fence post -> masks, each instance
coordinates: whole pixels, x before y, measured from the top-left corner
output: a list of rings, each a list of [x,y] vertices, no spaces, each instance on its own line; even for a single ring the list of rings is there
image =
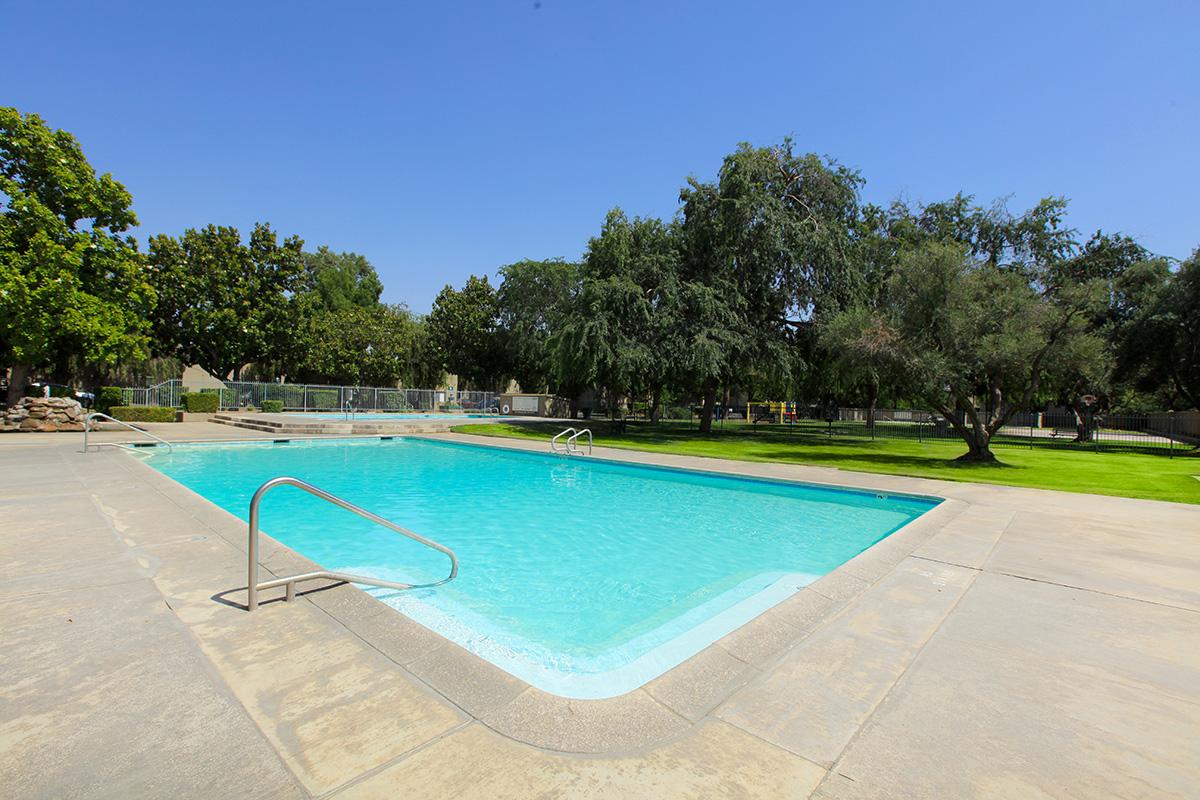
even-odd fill
[[[1174,447],[1174,410],[1168,410],[1167,414],[1168,418],[1168,454],[1169,459],[1173,459]]]

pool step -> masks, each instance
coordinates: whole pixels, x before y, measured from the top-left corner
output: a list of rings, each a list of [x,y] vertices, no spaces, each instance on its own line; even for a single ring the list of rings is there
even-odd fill
[[[218,413],[210,418],[209,422],[277,435],[288,434],[313,435],[327,434],[377,435],[444,432],[456,425],[462,424],[461,420],[344,420],[333,414],[329,420],[284,420],[230,413]]]

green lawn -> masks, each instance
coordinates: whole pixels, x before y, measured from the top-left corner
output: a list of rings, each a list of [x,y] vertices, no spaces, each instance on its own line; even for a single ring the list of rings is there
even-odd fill
[[[705,437],[682,425],[630,426],[625,434],[612,433],[606,420],[588,422],[595,435],[595,444],[611,447],[740,460],[809,464],[857,471],[1018,486],[1200,504],[1200,457],[1104,452],[1100,453],[1001,446],[993,449],[1001,463],[997,465],[961,465],[952,460],[966,450],[964,446],[952,441],[875,440],[829,437],[825,435],[754,431],[738,426]],[[480,435],[546,440],[564,427],[562,423],[533,422],[517,424],[475,424],[455,427],[455,431]]]

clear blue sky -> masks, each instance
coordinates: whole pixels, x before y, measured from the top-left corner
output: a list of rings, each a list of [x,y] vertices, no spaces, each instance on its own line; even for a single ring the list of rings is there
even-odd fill
[[[269,220],[278,231],[368,256],[385,280],[385,298],[425,312],[441,286],[525,257],[578,256],[614,204],[633,214],[671,216],[686,175],[709,178],[739,141],[770,145],[790,133],[800,149],[831,156],[863,172],[868,200],[937,200],[964,189],[985,202],[1007,194],[1016,210],[1052,193],[1071,198],[1070,224],[1088,233],[1097,228],[1133,234],[1155,252],[1183,258],[1200,243],[1200,2],[865,3],[767,2],[642,2],[543,0],[403,3],[167,2],[75,4],[5,0],[0,7],[5,26],[0,102],[38,113],[78,136],[93,164],[129,186],[142,224],[138,238],[215,222],[248,230],[255,220]]]

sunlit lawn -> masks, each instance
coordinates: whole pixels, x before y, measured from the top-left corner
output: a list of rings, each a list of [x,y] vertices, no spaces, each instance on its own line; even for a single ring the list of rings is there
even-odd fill
[[[1200,504],[1200,458],[1195,455],[1159,455],[998,446],[993,449],[1001,463],[997,465],[963,465],[953,460],[965,451],[965,445],[945,440],[925,441],[828,436],[823,433],[753,431],[747,426],[733,426],[703,437],[691,426],[630,424],[625,433],[614,432],[607,421],[597,420],[586,423],[593,430],[596,444],[611,447],[740,460],[808,464],[858,471],[1060,490]],[[478,424],[455,427],[456,431],[478,435],[546,439],[563,428],[563,423],[532,422],[517,424]]]

